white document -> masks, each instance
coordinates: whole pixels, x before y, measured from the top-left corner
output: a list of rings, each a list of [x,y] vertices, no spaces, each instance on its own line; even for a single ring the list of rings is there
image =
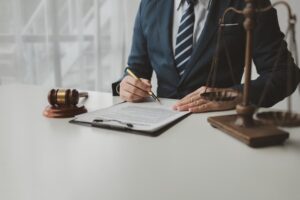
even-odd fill
[[[190,113],[188,112],[182,112],[174,111],[171,106],[174,104],[174,101],[162,100],[162,106],[156,102],[132,103],[128,103],[128,102],[115,105],[108,108],[103,109],[93,112],[85,114],[79,116],[73,121],[81,123],[96,123],[99,127],[103,126],[116,127],[121,127],[138,131],[154,132],[182,117]]]

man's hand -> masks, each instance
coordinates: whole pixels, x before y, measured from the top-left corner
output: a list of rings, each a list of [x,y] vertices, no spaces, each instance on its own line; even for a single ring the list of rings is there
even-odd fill
[[[180,111],[189,111],[195,113],[199,113],[212,111],[216,111],[229,110],[235,108],[235,107],[241,100],[241,95],[237,95],[239,96],[233,101],[210,101],[206,100],[200,95],[206,92],[217,91],[235,91],[231,89],[222,89],[212,88],[202,87],[188,95],[182,99],[173,106],[173,109]]]
[[[152,87],[150,81],[145,79],[137,80],[132,77],[128,75],[128,76],[125,77],[120,84],[120,97],[124,100],[130,102],[139,102],[146,98],[147,97],[149,97],[149,92],[150,92]]]

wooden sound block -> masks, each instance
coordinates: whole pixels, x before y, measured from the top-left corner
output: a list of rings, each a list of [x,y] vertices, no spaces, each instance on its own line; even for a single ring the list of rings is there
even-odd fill
[[[248,127],[244,127],[236,124],[237,120],[240,117],[237,115],[229,115],[225,116],[212,117],[208,118],[208,122],[214,127],[219,129],[228,134],[252,147],[261,147],[277,145],[283,144],[285,140],[289,138],[289,133],[286,132],[279,129],[273,125],[267,125],[263,124],[258,121],[254,120],[252,126]]]
[[[87,112],[87,109],[83,106],[79,107],[75,106],[62,106],[64,107],[58,106],[47,106],[44,111],[43,114],[45,116],[49,118],[69,118],[74,117],[77,115],[82,114]]]

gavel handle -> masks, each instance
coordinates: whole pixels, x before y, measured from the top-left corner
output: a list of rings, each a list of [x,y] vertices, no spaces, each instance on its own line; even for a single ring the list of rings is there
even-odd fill
[[[88,97],[88,93],[86,92],[81,92],[80,94],[79,92],[79,97],[86,97],[87,98]]]

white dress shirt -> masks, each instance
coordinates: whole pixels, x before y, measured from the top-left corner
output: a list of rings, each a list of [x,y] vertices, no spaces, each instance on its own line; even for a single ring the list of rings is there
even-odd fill
[[[208,14],[211,0],[198,0],[198,2],[195,6],[194,8],[195,14],[194,35],[194,45],[195,45],[201,34],[204,28],[205,24]],[[175,56],[176,39],[181,19],[182,16],[184,12],[188,7],[188,5],[186,1],[185,0],[183,4],[181,0],[174,0],[174,7],[173,26],[173,39],[172,37],[173,43],[173,51]]]

